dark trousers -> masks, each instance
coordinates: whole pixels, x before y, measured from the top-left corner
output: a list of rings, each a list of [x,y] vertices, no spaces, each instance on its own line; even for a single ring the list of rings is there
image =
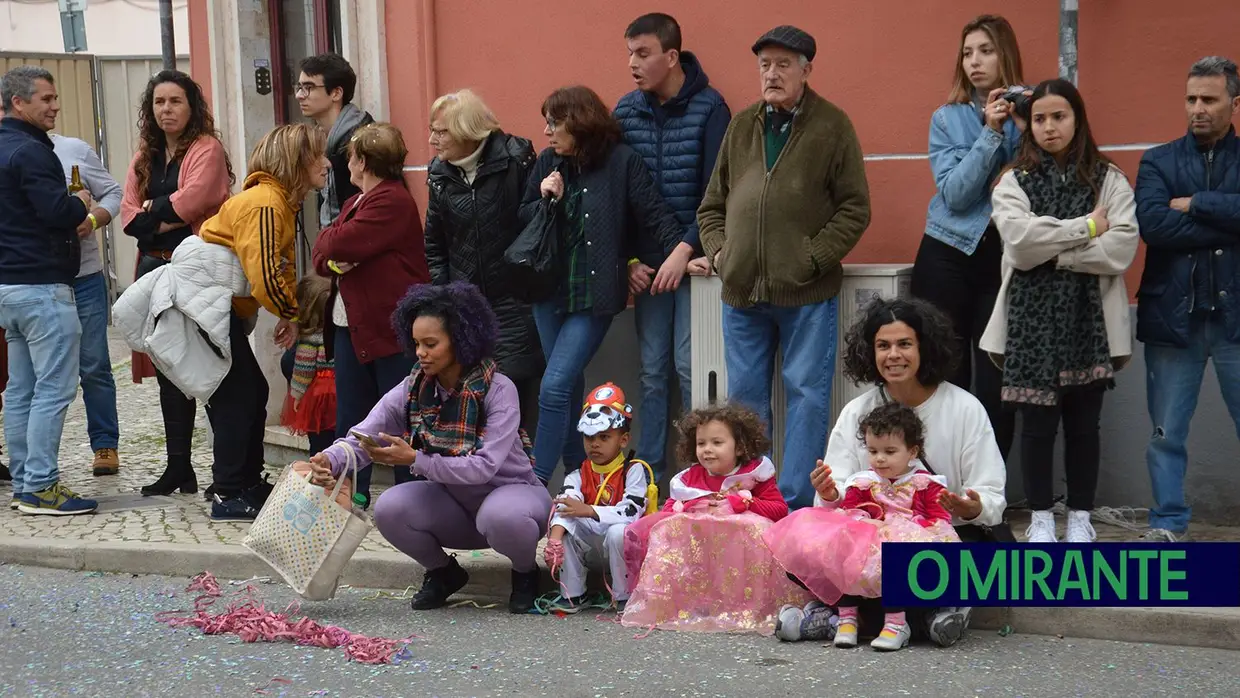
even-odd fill
[[[333,351],[336,381],[337,405],[336,438],[342,438],[348,435],[349,429],[360,423],[376,405],[380,398],[410,375],[414,361],[400,353],[389,356],[377,358],[363,365],[356,356],[349,331],[342,327],[333,327]],[[371,468],[359,470],[356,486],[358,492],[363,494],[370,501]],[[394,468],[395,482],[400,484],[414,479],[408,468]]]
[[[1058,405],[1052,407],[1021,405],[1020,410],[1022,415],[1021,464],[1028,503],[1032,510],[1048,510],[1053,506],[1054,494],[1053,467],[1055,444],[1059,425],[1062,420],[1064,435],[1064,462],[1067,485],[1067,506],[1071,509],[1088,511],[1093,509],[1100,467],[1100,417],[1105,389],[1100,385],[1063,390]]]
[[[260,483],[264,461],[263,444],[268,394],[268,386],[246,336],[243,321],[233,313],[230,324],[231,368],[209,401],[206,410],[212,428],[214,457],[213,474],[216,494],[224,498],[232,497]]]
[[[159,400],[165,431],[167,462],[168,467],[174,469],[183,469],[192,467],[191,455],[193,434],[197,411],[196,401],[188,397],[162,373],[156,370],[156,378],[159,388]]]
[[[1015,430],[1015,412],[1004,409],[1000,397],[1003,373],[978,346],[994,307],[1001,281],[1002,241],[992,225],[985,233],[973,255],[968,255],[947,244],[928,236],[923,236],[913,270],[910,289],[912,295],[935,305],[951,319],[956,333],[961,360],[955,374],[947,378],[951,383],[971,391],[982,403],[988,414],[1001,452],[1006,461],[1011,449]]]

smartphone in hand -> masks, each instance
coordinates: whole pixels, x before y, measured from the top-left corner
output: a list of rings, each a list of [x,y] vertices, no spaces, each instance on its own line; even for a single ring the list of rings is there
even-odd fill
[[[348,433],[358,439],[358,441],[371,448],[383,448],[386,446],[379,443],[377,439],[373,436],[359,431],[355,429],[350,429]]]

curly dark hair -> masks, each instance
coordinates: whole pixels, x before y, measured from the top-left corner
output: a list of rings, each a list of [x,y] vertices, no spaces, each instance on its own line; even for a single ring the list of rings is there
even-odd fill
[[[718,421],[728,426],[736,443],[736,456],[738,465],[747,463],[764,455],[771,449],[771,443],[766,434],[766,425],[756,412],[748,408],[732,403],[721,405],[714,405],[693,410],[677,422],[676,426],[679,436],[677,447],[677,456],[681,463],[693,464],[697,462],[696,448],[697,428],[711,421]]]
[[[917,380],[924,386],[936,386],[952,375],[961,359],[958,342],[951,320],[933,304],[917,299],[894,299],[876,298],[864,308],[861,317],[846,331],[843,358],[843,374],[855,384],[883,385],[884,381],[877,367],[874,344],[876,335],[881,327],[898,321],[907,324],[916,333],[920,358]]]
[[[189,75],[177,70],[164,70],[157,73],[149,80],[141,99],[138,116],[139,143],[136,158],[132,166],[137,191],[141,199],[148,198],[147,194],[151,172],[151,162],[154,154],[164,149],[167,143],[165,135],[154,114],[154,90],[161,84],[174,83],[184,91],[190,110],[189,121],[168,164],[180,160],[189,148],[203,135],[221,139],[216,129],[213,116],[200,87]],[[226,148],[224,154],[230,185],[234,185],[237,180]]]
[[[446,285],[418,284],[411,287],[399,303],[392,316],[392,326],[406,355],[416,359],[416,347],[411,334],[414,321],[421,316],[437,317],[441,320],[449,337],[456,360],[461,366],[473,368],[492,355],[498,332],[498,322],[490,304],[475,285],[458,281]]]
[[[584,170],[596,167],[603,163],[614,146],[621,141],[622,132],[619,124],[608,107],[594,91],[584,86],[571,86],[557,89],[544,100],[541,109],[543,116],[549,120],[558,123],[562,122],[576,144],[574,158]]]
[[[913,409],[895,402],[887,402],[874,409],[859,421],[857,437],[864,443],[867,432],[879,437],[890,435],[899,435],[909,449],[916,447],[920,456],[924,456],[924,425]]]

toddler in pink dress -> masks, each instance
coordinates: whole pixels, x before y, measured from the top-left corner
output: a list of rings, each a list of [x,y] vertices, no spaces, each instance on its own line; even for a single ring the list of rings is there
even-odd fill
[[[933,474],[921,460],[923,445],[923,425],[913,410],[892,402],[876,408],[859,423],[859,436],[866,443],[870,458],[870,470],[857,472],[846,480],[843,500],[834,508],[817,507],[800,510],[768,529],[764,538],[778,562],[822,601],[839,605],[839,620],[834,642],[837,647],[856,647],[858,605],[862,598],[881,598],[882,542],[960,542],[947,511],[937,501],[946,484],[943,478]],[[877,650],[897,650],[907,645],[912,634],[903,609],[886,607],[883,631],[870,644]]]
[[[776,485],[774,463],[760,455],[770,448],[760,419],[748,409],[731,406],[695,410],[677,425],[682,434],[678,452],[683,461],[697,462],[672,478],[671,496],[662,511],[639,519],[626,528],[624,553],[630,579],[635,585],[622,617],[623,625],[680,630],[773,634],[776,614],[783,604],[808,601],[809,595],[790,581],[765,544],[762,536],[774,522],[786,516],[789,510]]]

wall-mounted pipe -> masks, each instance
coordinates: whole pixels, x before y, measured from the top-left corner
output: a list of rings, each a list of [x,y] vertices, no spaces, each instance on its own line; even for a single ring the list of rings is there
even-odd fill
[[[1059,76],[1076,85],[1078,81],[1078,18],[1079,0],[1060,0],[1059,35]]]

